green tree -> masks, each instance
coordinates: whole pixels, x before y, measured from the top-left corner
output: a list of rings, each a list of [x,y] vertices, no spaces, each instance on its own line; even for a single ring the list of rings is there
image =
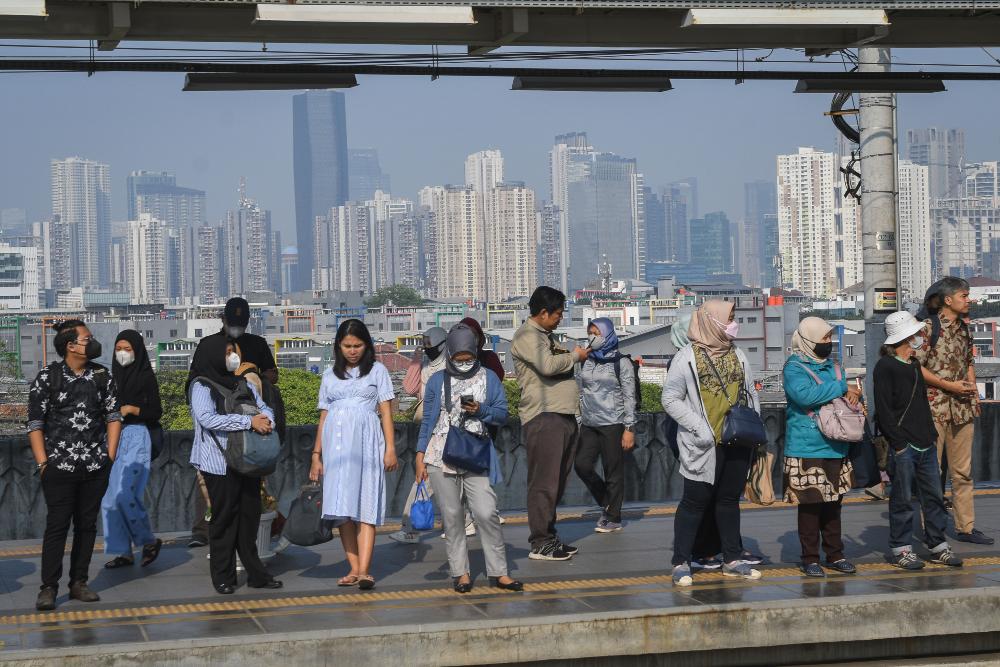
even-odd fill
[[[387,305],[404,307],[409,306],[418,306],[423,305],[424,300],[417,290],[405,285],[396,284],[378,289],[366,302],[366,305],[370,307],[381,307]]]
[[[161,424],[165,430],[193,430],[193,424],[185,391],[185,386],[188,374],[186,371],[162,371],[157,374],[159,385],[163,414],[161,420]]]
[[[641,393],[641,412],[646,413],[659,413],[664,411],[661,402],[662,387],[654,383],[640,383]]]

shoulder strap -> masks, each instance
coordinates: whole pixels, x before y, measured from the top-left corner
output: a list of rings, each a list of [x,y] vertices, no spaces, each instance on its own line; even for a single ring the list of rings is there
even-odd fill
[[[614,368],[617,381],[620,386],[621,382],[621,359],[623,355],[618,354],[614,360]]]
[[[796,361],[796,363],[802,367],[812,378],[815,382],[819,385],[823,384],[822,380],[806,365],[802,362]],[[838,374],[838,381],[839,379],[839,371]]]
[[[713,373],[719,382],[724,396],[732,408],[736,404],[729,398],[725,383],[722,379],[720,374],[709,354],[703,350],[702,351]]]
[[[451,392],[451,377],[446,373],[443,374],[445,405],[446,412],[450,415],[453,406]]]
[[[897,428],[901,427],[901,424],[913,403],[919,381],[920,369],[918,365],[914,378],[914,386],[907,404],[897,423]]]

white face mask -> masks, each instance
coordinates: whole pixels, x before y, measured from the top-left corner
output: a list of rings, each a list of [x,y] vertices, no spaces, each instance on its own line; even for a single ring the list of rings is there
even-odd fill
[[[912,349],[917,350],[921,349],[924,343],[924,340],[922,336],[914,336],[910,341],[910,345]]]
[[[589,341],[589,348],[592,350],[600,350],[606,342],[606,338],[600,334],[596,336],[592,336]]]
[[[241,363],[240,356],[234,352],[232,352],[227,355],[226,360],[226,367],[229,372],[235,372],[239,367]]]
[[[125,350],[117,350],[115,353],[115,357],[117,361],[121,366],[126,367],[130,365],[134,362],[135,358],[133,353]]]
[[[458,371],[462,373],[466,373],[472,370],[474,366],[475,362],[473,361],[468,361],[464,362],[454,362],[454,366]]]

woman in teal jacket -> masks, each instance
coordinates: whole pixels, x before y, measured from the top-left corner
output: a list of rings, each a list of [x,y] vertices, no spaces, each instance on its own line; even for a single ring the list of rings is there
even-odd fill
[[[826,556],[825,567],[844,574],[854,574],[857,568],[844,558],[841,531],[841,500],[852,487],[853,470],[848,455],[849,443],[828,440],[819,429],[817,421],[819,408],[843,396],[853,405],[860,400],[860,390],[853,385],[849,386],[842,370],[830,357],[832,350],[832,327],[821,318],[809,317],[802,320],[792,339],[793,354],[786,363],[783,372],[783,382],[787,400],[785,444],[784,497],[787,502],[798,504],[798,528],[802,556],[801,569],[806,576],[825,577],[820,561],[820,535]]]

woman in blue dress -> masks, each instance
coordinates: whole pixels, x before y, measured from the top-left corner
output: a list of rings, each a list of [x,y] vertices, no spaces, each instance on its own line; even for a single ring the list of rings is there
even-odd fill
[[[369,591],[376,584],[369,572],[377,527],[385,521],[385,472],[396,470],[398,464],[394,443],[394,427],[391,408],[394,392],[387,369],[375,359],[374,343],[365,324],[358,319],[348,319],[339,326],[335,341],[335,364],[324,374],[319,394],[320,418],[310,471],[310,479],[316,481],[323,477],[323,517],[337,525],[351,571],[339,580],[339,586],[356,586]]]

